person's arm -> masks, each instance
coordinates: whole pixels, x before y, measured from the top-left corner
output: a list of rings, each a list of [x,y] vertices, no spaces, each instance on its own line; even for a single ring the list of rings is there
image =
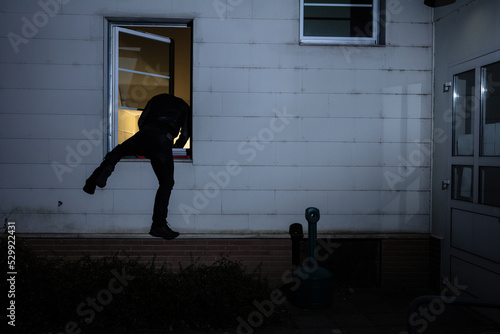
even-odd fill
[[[143,110],[140,116],[138,122],[138,126],[140,130],[142,127],[145,123],[148,116],[149,116],[150,102],[148,102],[146,106]]]
[[[189,107],[185,118],[184,123],[181,128],[180,135],[173,146],[173,148],[183,148],[185,145],[190,136],[190,132],[192,120],[192,114],[191,107]]]

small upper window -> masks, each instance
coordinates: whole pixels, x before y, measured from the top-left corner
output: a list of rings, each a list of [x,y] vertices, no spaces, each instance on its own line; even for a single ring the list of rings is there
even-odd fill
[[[379,0],[301,0],[300,27],[300,40],[301,44],[378,44],[379,24]]]

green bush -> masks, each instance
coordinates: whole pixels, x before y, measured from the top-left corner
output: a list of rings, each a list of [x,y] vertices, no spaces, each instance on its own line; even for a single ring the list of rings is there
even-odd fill
[[[111,334],[114,330],[134,329],[169,330],[176,328],[190,328],[206,330],[235,326],[238,315],[244,317],[253,309],[253,301],[269,298],[269,288],[266,279],[262,277],[259,270],[248,272],[241,263],[222,256],[211,265],[201,264],[194,260],[188,267],[180,267],[177,274],[165,266],[155,266],[154,260],[145,264],[136,259],[113,257],[98,259],[83,257],[76,261],[70,261],[36,256],[27,244],[17,238],[16,243],[16,330],[20,333],[95,333],[102,329]],[[0,259],[2,268],[7,268],[7,253],[6,240],[3,236],[0,241],[2,252]],[[0,316],[3,328],[9,320],[3,311]],[[2,291],[8,291],[8,281],[1,280]]]

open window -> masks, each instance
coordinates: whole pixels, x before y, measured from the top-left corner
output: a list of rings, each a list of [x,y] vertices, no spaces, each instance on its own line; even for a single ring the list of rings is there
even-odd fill
[[[191,72],[192,64],[191,60],[192,38],[191,26],[187,23],[162,24],[156,23],[110,23],[109,91],[109,151],[133,135],[138,131],[138,120],[146,104],[153,96],[164,93],[168,93],[181,98],[191,105]],[[173,149],[173,155],[178,158],[191,158],[191,139],[183,148]]]

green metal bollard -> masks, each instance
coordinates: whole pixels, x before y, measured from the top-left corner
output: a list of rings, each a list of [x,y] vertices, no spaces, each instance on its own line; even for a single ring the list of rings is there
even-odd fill
[[[328,270],[319,266],[315,257],[315,252],[317,245],[317,223],[320,218],[320,213],[317,208],[311,207],[306,209],[305,216],[308,223],[308,244],[309,256],[304,262],[303,266],[294,271],[293,275],[299,280],[300,284],[295,293],[294,301],[297,306],[308,309],[318,309],[330,307],[333,302],[333,274]]]

